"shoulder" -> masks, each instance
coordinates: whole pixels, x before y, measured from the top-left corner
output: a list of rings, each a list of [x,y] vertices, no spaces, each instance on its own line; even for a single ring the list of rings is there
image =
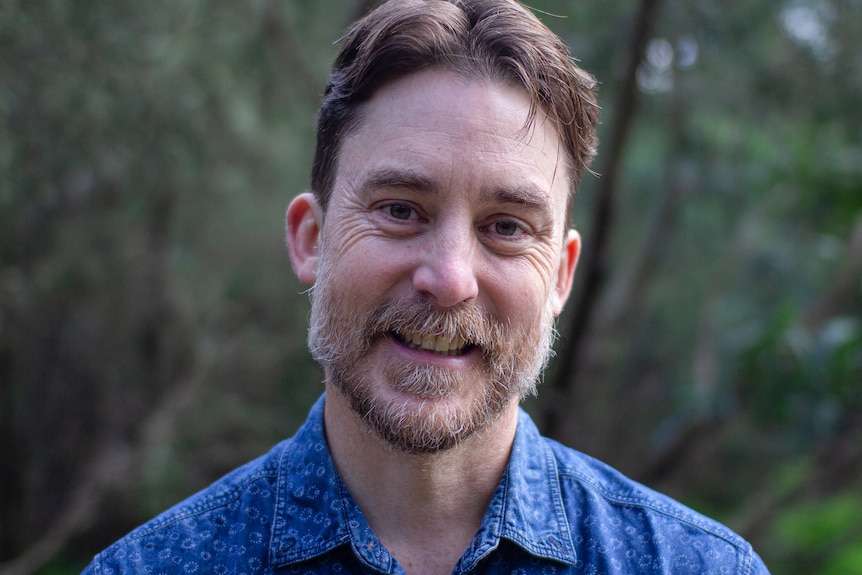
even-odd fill
[[[133,531],[96,556],[85,572],[94,574],[133,573],[146,567],[150,573],[201,572],[235,572],[234,568],[243,565],[245,571],[266,556],[276,498],[280,464],[284,452],[290,447],[290,439],[274,447],[269,453],[238,468],[203,490],[176,505]]]
[[[627,477],[617,470],[598,460],[546,438],[542,438],[553,457],[560,486],[560,494],[573,534],[579,560],[609,562],[629,569],[637,567],[639,572],[681,572],[760,574],[768,572],[747,541],[726,526],[690,508]],[[618,572],[610,565],[606,565],[607,572]],[[627,563],[627,557],[636,561],[638,566]]]

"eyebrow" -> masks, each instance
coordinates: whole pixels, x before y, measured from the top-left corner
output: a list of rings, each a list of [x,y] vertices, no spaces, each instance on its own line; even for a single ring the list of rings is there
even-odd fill
[[[363,179],[361,188],[371,190],[385,188],[406,188],[421,192],[433,192],[436,188],[432,180],[418,172],[410,170],[402,170],[387,168],[381,168],[370,171]]]
[[[497,203],[513,204],[533,210],[542,211],[548,213],[552,212],[549,200],[550,194],[531,184],[525,184],[512,189],[503,188],[495,190],[487,195],[494,199]]]

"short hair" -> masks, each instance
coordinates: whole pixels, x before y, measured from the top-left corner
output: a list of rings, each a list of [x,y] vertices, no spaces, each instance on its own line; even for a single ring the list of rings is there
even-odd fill
[[[594,91],[596,83],[592,76],[577,66],[564,42],[527,9],[514,0],[389,0],[355,23],[343,37],[317,115],[317,142],[312,168],[311,187],[323,210],[327,209],[335,181],[340,145],[362,120],[363,106],[384,84],[419,71],[435,69],[455,72],[465,77],[500,81],[523,87],[530,97],[531,107],[526,128],[532,124],[540,108],[553,123],[568,156],[570,179],[567,214],[580,181],[596,153],[597,141],[598,106]]]

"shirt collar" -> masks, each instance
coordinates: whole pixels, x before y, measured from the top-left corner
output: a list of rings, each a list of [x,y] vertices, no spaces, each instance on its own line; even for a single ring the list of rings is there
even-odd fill
[[[350,495],[335,468],[325,439],[323,419],[324,395],[312,407],[307,421],[288,444],[281,457],[277,490],[271,552],[273,564],[279,566],[310,560],[343,545],[350,545],[361,561],[376,569],[389,573],[394,561],[371,530],[363,514]],[[510,460],[504,475],[493,496],[481,528],[462,560],[474,565],[498,547],[501,538],[508,539],[535,556],[574,565],[576,559],[571,533],[563,506],[555,460],[550,449],[527,414],[521,410]]]
[[[485,521],[486,525],[493,524],[495,516],[499,525],[499,536],[510,540],[533,555],[570,564],[576,564],[576,555],[570,528],[563,503],[556,460],[551,449],[527,413],[520,409],[518,426],[506,472],[493,498]],[[495,505],[500,506],[503,510],[493,509]]]
[[[394,560],[371,530],[362,512],[352,498],[334,466],[325,437],[323,415],[325,394],[314,404],[306,421],[283,451],[279,465],[278,480],[272,540],[270,551],[273,566],[281,566],[306,561],[325,554],[343,545],[351,545],[356,556],[373,569],[390,572]]]

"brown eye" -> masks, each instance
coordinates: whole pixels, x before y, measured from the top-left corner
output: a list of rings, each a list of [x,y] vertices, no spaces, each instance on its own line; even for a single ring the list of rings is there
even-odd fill
[[[411,207],[401,204],[393,204],[388,207],[389,215],[396,219],[405,220],[410,219],[413,211]]]

